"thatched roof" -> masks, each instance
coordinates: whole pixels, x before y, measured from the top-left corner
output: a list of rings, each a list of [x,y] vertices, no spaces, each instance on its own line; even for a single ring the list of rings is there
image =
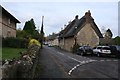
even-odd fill
[[[91,14],[90,11],[86,12],[84,16],[81,18],[79,20],[77,16],[79,15],[77,15],[73,21],[67,25],[65,29],[60,32],[59,37],[61,38],[65,37],[64,38],[72,37],[76,35],[84,26],[85,25],[87,20],[89,20],[89,21],[92,26],[92,27],[95,31],[99,38],[103,38],[103,37],[98,27],[94,21],[94,20],[91,16]]]

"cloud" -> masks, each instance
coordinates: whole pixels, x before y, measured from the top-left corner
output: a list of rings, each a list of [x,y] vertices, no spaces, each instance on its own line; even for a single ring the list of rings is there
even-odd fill
[[[113,34],[117,35],[118,24],[116,23],[118,22],[117,15],[118,11],[117,2],[84,2],[51,2],[5,2],[1,4],[16,17],[21,21],[21,24],[18,24],[18,28],[21,27],[22,29],[26,21],[31,20],[29,19],[33,18],[36,24],[36,27],[41,27],[41,16],[45,16],[44,21],[44,27],[46,35],[53,32],[59,32],[62,27],[64,27],[64,24],[66,24],[70,21],[74,19],[75,15],[79,15],[79,19],[80,18],[84,15],[86,11],[91,10],[92,15],[95,21],[101,30],[102,25],[103,26],[108,27],[113,31]]]
[[[118,2],[118,0],[90,0],[92,1],[88,0],[82,0],[84,1],[77,0],[33,0],[35,1],[31,0],[4,0],[4,2]]]

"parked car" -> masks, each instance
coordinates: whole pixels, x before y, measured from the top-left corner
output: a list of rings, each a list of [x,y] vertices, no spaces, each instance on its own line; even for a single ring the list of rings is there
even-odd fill
[[[52,47],[53,45],[52,44],[48,44],[48,47]]]
[[[77,51],[77,54],[83,56],[83,55],[87,55],[90,54],[88,55],[93,54],[93,51],[91,47],[89,46],[80,46]]]
[[[111,52],[112,54],[119,58],[120,58],[120,46],[116,45],[112,45],[110,46]]]
[[[93,48],[93,53],[97,55],[98,57],[102,55],[110,55],[111,54],[111,50],[110,46],[98,46]]]

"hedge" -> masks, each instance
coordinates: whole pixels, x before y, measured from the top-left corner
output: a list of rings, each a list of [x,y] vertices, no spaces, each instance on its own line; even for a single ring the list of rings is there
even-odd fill
[[[10,37],[8,38],[2,38],[2,47],[6,47],[19,48],[26,48],[28,44],[28,40],[26,39],[22,39]]]

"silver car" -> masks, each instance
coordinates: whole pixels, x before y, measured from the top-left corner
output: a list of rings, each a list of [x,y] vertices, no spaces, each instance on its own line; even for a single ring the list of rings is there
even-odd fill
[[[107,55],[111,54],[111,50],[109,46],[98,46],[93,48],[93,53],[97,55],[98,57],[102,55]]]

